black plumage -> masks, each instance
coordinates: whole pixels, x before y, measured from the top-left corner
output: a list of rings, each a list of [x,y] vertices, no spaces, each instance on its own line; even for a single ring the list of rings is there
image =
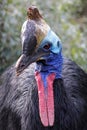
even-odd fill
[[[78,66],[73,62],[71,60],[65,59],[64,60],[62,75],[63,79],[56,79],[54,82],[54,89],[55,115],[55,121],[54,126],[45,128],[41,123],[39,115],[38,102],[37,88],[35,79],[34,74],[34,68],[35,64],[30,65],[19,77],[16,77],[15,73],[15,69],[13,65],[11,68],[10,68],[4,73],[0,79],[0,85],[1,83],[0,90],[0,130],[87,130],[87,74]]]
[[[35,67],[35,63],[33,63],[29,66],[30,62],[30,58],[32,62],[35,60],[37,61],[38,56],[40,58],[44,52],[42,48],[42,50],[38,50],[39,44],[37,37],[36,39],[35,31],[36,33],[34,26],[32,31],[30,26],[26,25],[30,28],[31,31],[31,35],[28,35],[31,37],[27,37],[29,32],[27,31],[29,30],[25,30],[23,34],[25,35],[22,45],[23,45],[23,52],[22,56],[17,63],[15,69],[15,65],[14,65],[10,67],[4,72],[0,78],[0,130],[87,130],[87,73],[84,72],[77,64],[70,60],[66,58],[64,58],[63,63],[62,73],[62,77],[54,80],[53,84],[54,102],[54,109],[55,117],[54,124],[51,126],[44,126],[41,121],[39,111],[39,102],[37,84],[35,78],[35,73],[34,69]],[[22,70],[22,66],[24,71],[18,76],[16,75],[16,71],[21,72]],[[42,62],[44,65],[46,61],[43,62],[43,60],[39,58],[38,62]],[[29,25],[32,25],[31,21],[26,22],[31,24]],[[41,38],[45,35],[43,32]],[[49,53],[45,52],[46,56],[49,55],[47,54]],[[26,65],[27,61],[29,64]],[[47,33],[47,30],[44,31]],[[44,28],[43,26],[42,24],[42,28]],[[30,45],[34,45],[33,47]],[[32,57],[33,57],[33,61],[32,61]],[[37,12],[36,8],[35,9]],[[41,40],[40,38],[39,41]]]

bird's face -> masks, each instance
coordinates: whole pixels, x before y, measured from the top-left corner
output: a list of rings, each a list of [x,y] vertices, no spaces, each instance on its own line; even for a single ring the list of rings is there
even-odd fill
[[[39,62],[42,61],[46,61],[46,57],[47,59],[48,57],[51,53],[55,53],[57,54],[61,51],[61,47],[60,40],[54,32],[47,26],[47,27],[44,32],[46,33],[43,33],[41,32],[43,29],[38,32],[35,23],[28,20],[26,21],[25,21],[22,27],[21,35],[22,47],[22,54],[18,60],[16,64],[16,71],[18,76],[24,69],[28,67],[31,63],[39,61]],[[41,33],[41,37],[40,35]]]

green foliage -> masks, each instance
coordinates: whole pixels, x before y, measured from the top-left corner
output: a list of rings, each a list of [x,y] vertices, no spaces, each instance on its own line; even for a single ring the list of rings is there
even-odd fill
[[[85,70],[87,70],[87,54],[86,56],[87,50],[87,33],[86,29],[87,25],[87,17],[86,19],[87,13],[87,1],[85,0],[76,0],[78,1],[72,0],[53,0],[49,1],[45,0],[43,2],[40,0],[27,0],[23,1],[19,0],[0,0],[0,73],[7,67],[16,61],[16,59],[20,56],[21,50],[21,44],[20,37],[21,27],[23,23],[26,19],[26,9],[31,5],[36,5],[41,11],[45,19],[56,33],[59,35],[62,41],[63,45],[63,52],[67,57],[71,58],[75,61]]]

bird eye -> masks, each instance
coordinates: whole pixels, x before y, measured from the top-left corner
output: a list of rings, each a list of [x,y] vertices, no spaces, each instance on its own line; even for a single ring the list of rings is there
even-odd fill
[[[46,44],[43,48],[47,50],[49,50],[50,46],[50,44]]]

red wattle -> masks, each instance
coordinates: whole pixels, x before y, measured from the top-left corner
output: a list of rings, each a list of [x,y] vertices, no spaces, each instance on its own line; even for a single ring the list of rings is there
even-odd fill
[[[51,74],[47,77],[48,91],[48,100],[47,101],[48,113],[49,125],[52,126],[53,126],[54,122],[54,99],[53,86],[53,82],[55,78],[55,74],[53,73]]]
[[[39,103],[39,109],[41,121],[44,126],[48,126],[48,118],[47,114],[46,101],[44,92],[44,88],[43,84],[40,73],[36,72],[36,77],[35,75],[36,78],[38,89]]]
[[[39,104],[39,109],[41,121],[44,126],[53,126],[54,122],[54,101],[53,86],[53,82],[55,78],[55,74],[53,73],[48,75],[46,79],[47,81],[47,90],[44,86],[44,85],[43,81],[41,77],[41,74],[38,72],[36,72],[35,77],[37,82],[38,90]]]

